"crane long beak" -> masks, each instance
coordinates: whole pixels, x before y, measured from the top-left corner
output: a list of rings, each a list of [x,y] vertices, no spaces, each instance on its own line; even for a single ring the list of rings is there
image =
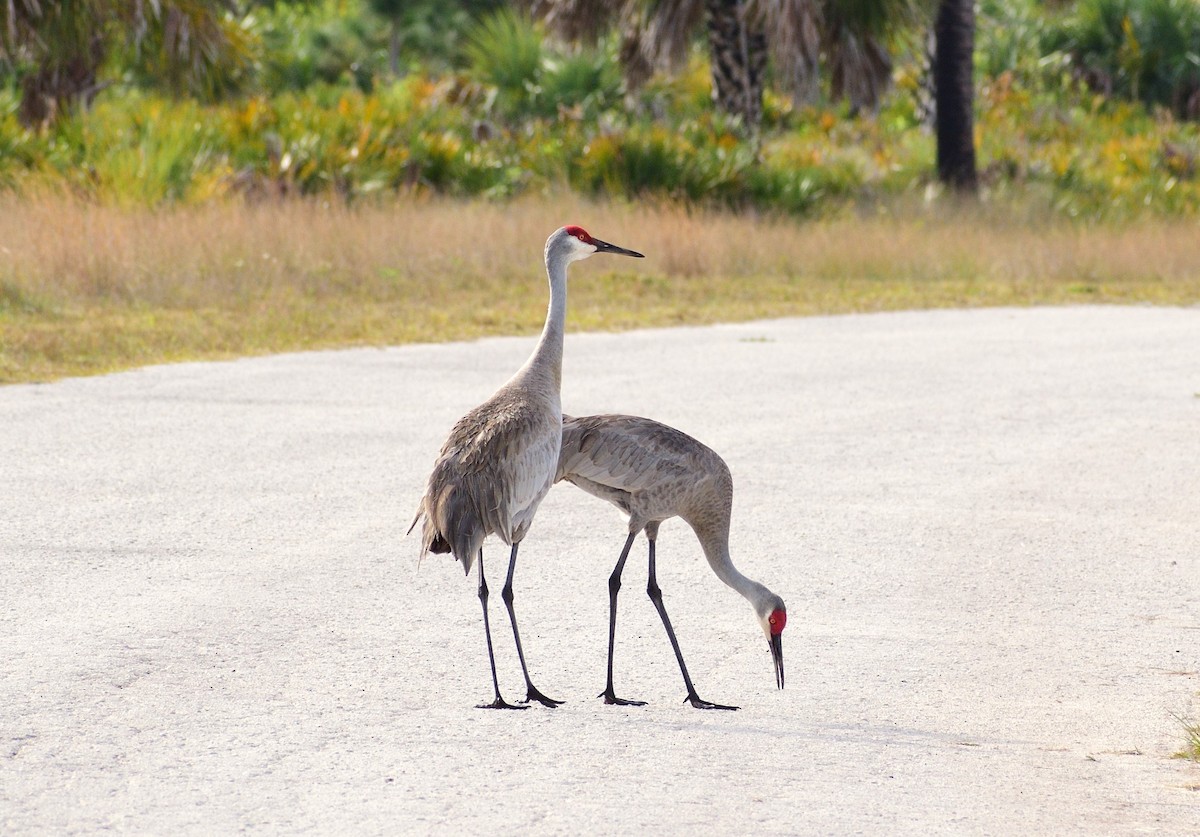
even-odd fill
[[[639,258],[645,258],[642,253],[617,246],[592,237],[592,243],[597,249],[597,253],[610,253]]]
[[[777,682],[777,686],[780,690],[784,688],[784,667],[782,645],[782,634],[776,634],[771,637],[770,644],[770,648],[773,658]]]

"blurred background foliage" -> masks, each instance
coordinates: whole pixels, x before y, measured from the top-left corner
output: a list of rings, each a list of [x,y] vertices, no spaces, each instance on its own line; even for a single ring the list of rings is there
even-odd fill
[[[705,31],[679,19],[677,32],[651,31],[684,44],[677,61],[641,66],[642,77],[632,80],[631,31],[644,39],[656,2],[612,4],[613,16],[593,21],[587,38],[560,39],[562,15],[588,13],[587,2],[561,2],[548,26],[537,4],[479,0],[62,0],[16,0],[0,4],[0,189],[24,193],[66,191],[109,203],[145,205],[312,195],[351,201],[400,192],[507,198],[524,193],[568,189],[587,194],[807,215],[889,211],[935,195],[926,49],[929,9],[920,3],[831,0],[814,8],[814,24],[834,33],[813,38],[799,66],[774,56],[766,72],[760,123],[750,132],[742,118],[714,106]],[[1200,210],[1200,5],[1192,0],[981,0],[977,8],[975,129],[984,199],[1082,219],[1120,219],[1141,215],[1190,215]],[[887,60],[877,99],[853,99],[844,74],[878,72]]]

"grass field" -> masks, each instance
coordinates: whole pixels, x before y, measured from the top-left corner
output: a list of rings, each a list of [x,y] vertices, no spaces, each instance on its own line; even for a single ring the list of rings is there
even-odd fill
[[[456,340],[488,335],[536,333],[544,317],[547,293],[541,258],[544,238],[562,223],[580,223],[602,238],[645,252],[645,261],[598,259],[572,269],[569,330],[610,330],[779,316],[930,307],[1118,302],[1200,304],[1200,223],[1154,219],[1118,227],[992,217],[982,210],[929,212],[920,205],[882,217],[815,221],[698,213],[667,206],[592,204],[567,196],[505,204],[407,201],[351,208],[319,202],[221,203],[166,209],[121,209],[57,198],[10,200],[0,205],[0,382],[14,383],[100,373],[153,363],[341,346]]]

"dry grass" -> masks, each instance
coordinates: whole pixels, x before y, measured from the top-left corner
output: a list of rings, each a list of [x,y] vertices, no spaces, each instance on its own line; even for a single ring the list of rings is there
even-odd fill
[[[321,347],[462,339],[488,334],[536,333],[545,314],[546,290],[541,265],[542,241],[560,223],[580,222],[597,235],[647,253],[646,261],[599,259],[574,269],[568,321],[571,330],[614,330],[642,326],[741,320],[757,317],[925,307],[1111,301],[1193,304],[1200,302],[1200,253],[1197,222],[1150,222],[1122,229],[1016,223],[972,215],[934,218],[915,210],[907,218],[810,222],[688,212],[679,208],[588,204],[569,197],[502,205],[429,201],[348,208],[317,203],[221,204],[164,210],[130,210],[49,199],[0,203],[0,382],[32,381],[109,371],[148,363]]]

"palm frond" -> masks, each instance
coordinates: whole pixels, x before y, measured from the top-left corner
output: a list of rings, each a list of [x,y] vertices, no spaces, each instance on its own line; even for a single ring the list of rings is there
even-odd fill
[[[216,78],[230,78],[249,57],[249,37],[234,17],[232,0],[2,0],[0,7],[0,61],[29,65],[21,80],[22,91],[21,118],[28,125],[46,124],[77,103],[87,103],[105,83],[97,78],[110,53],[124,48],[155,55],[152,68],[169,81],[179,80],[179,86],[206,87]]]
[[[917,28],[928,20],[934,7],[932,0],[752,0],[754,14],[764,21],[771,38],[772,54],[780,83],[799,101],[811,101],[818,94],[820,66],[828,67],[831,95],[836,99],[847,98],[855,109],[874,109],[891,82],[892,61],[888,46],[900,33]]]
[[[892,61],[888,51],[872,36],[843,31],[831,44],[828,51],[830,67],[830,93],[836,99],[847,99],[854,110],[875,110],[891,83]]]
[[[650,64],[657,69],[668,70],[677,68],[686,60],[692,41],[693,34],[704,20],[705,12],[705,0],[652,0],[645,4],[640,15],[629,14],[627,18],[628,22],[638,33],[639,48]]]
[[[823,12],[819,0],[750,0],[749,11],[768,33],[771,52],[779,82],[797,101],[810,102],[815,99],[819,91],[819,76],[822,45]]]
[[[618,22],[623,3],[610,0],[533,0],[528,3],[529,14],[535,19],[543,21],[551,34],[569,43],[581,43],[593,45]]]
[[[826,18],[836,21],[847,31],[861,40],[870,37],[881,43],[899,30],[930,19],[935,5],[931,0],[824,0]]]

